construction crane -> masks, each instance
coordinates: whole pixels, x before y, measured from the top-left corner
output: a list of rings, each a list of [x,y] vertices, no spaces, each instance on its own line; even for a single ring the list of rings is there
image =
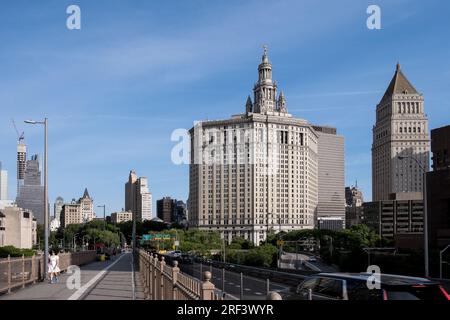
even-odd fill
[[[20,134],[15,123],[14,119],[11,119],[11,121],[16,132],[18,137],[18,142],[21,143],[24,139],[24,132],[23,132]]]

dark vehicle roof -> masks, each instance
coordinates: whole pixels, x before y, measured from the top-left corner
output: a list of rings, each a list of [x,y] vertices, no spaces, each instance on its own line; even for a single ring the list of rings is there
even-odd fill
[[[434,285],[439,283],[424,278],[412,277],[399,275],[385,274],[381,274],[380,281],[382,285],[394,286],[409,285]],[[350,279],[360,281],[366,281],[373,274],[369,273],[320,273],[316,275],[317,276],[340,279]]]

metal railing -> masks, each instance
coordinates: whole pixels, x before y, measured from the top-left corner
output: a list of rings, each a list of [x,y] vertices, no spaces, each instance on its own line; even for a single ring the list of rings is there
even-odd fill
[[[203,272],[203,281],[191,277],[180,272],[177,261],[173,261],[173,267],[166,264],[164,256],[159,259],[156,253],[154,256],[143,250],[137,251],[139,267],[144,289],[145,298],[151,300],[222,300],[222,296],[217,290],[211,280],[212,274],[208,271]]]
[[[274,282],[284,284],[295,287],[299,284],[308,276],[319,273],[314,271],[283,270],[259,267],[255,267],[230,263],[226,263],[218,261],[210,261],[212,262],[206,263],[215,267],[237,273],[237,274],[242,273],[247,276],[250,276],[264,280],[269,279]]]
[[[33,255],[32,257],[25,257],[13,258],[9,257],[4,259],[0,259],[0,293],[11,293],[11,290],[18,288],[24,288],[27,284],[34,283],[45,278],[44,267],[44,255],[37,256]],[[68,253],[63,253],[59,254],[60,262],[60,268],[61,272],[65,272],[70,265],[82,265],[96,260],[96,251],[84,251],[84,252]]]

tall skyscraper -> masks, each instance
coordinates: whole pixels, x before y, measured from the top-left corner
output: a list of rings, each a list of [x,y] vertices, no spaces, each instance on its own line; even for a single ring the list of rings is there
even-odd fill
[[[188,206],[190,227],[202,230],[220,232],[222,237],[229,242],[234,237],[242,237],[257,244],[266,239],[268,232],[289,231],[299,229],[313,229],[318,200],[318,134],[306,120],[295,118],[287,112],[286,101],[283,93],[277,94],[277,82],[272,80],[272,66],[265,48],[258,70],[258,80],[253,89],[253,100],[248,96],[244,114],[234,115],[231,119],[199,122],[190,130],[191,142],[190,181]]]
[[[394,76],[376,109],[376,123],[373,129],[372,164],[372,201],[388,200],[391,194],[409,192],[422,192],[423,180],[423,172],[415,161],[409,158],[401,160],[398,156],[415,158],[428,172],[429,164],[429,158],[430,142],[428,130],[428,120],[424,111],[424,98],[405,77],[398,63]]]
[[[318,145],[318,151],[319,181],[318,179],[319,190],[317,212],[317,218],[327,218],[329,222],[333,219],[342,220],[341,225],[344,225],[345,215],[345,196],[344,151],[344,137],[337,134],[336,128],[321,126],[312,126],[319,136]],[[335,223],[339,226],[339,221]]]
[[[133,213],[138,221],[151,220],[152,216],[152,196],[150,190],[149,192],[148,180],[146,177],[142,177],[138,178],[134,170],[130,171],[128,182],[125,185],[125,210]]]
[[[25,210],[31,210],[33,214],[36,219],[38,224],[44,224],[44,213],[45,209],[44,198],[44,187],[41,183],[41,172],[39,166],[39,162],[38,155],[33,155],[31,159],[26,162],[26,167],[24,177],[24,184],[19,187],[19,192],[17,196],[16,201],[17,205]]]
[[[7,171],[2,169],[2,164],[0,161],[0,201],[3,200],[8,200],[8,173]]]
[[[27,154],[27,150],[26,146],[21,139],[18,143],[17,146],[17,195],[19,192],[19,188],[24,184],[25,174],[26,164]]]
[[[131,170],[129,174],[128,182],[125,185],[125,211],[131,211],[133,214],[137,212],[137,202],[136,187],[136,183],[138,178],[135,171]]]
[[[143,221],[147,220],[151,220],[152,216],[152,196],[149,190],[148,181],[147,177],[140,177],[137,182],[138,192],[137,191],[138,199],[138,207],[137,216],[139,220]]]

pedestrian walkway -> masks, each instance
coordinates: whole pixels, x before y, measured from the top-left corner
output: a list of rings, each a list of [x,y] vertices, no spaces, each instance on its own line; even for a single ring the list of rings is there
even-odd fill
[[[134,270],[132,263],[132,253],[125,253],[112,258],[112,259],[105,262],[95,262],[81,267],[81,287],[77,289],[69,289],[67,285],[67,281],[70,275],[66,274],[61,274],[59,278],[59,282],[55,284],[51,284],[47,282],[41,282],[30,286],[26,288],[15,291],[8,295],[0,296],[0,300],[124,300],[143,299],[144,296],[139,273]]]

